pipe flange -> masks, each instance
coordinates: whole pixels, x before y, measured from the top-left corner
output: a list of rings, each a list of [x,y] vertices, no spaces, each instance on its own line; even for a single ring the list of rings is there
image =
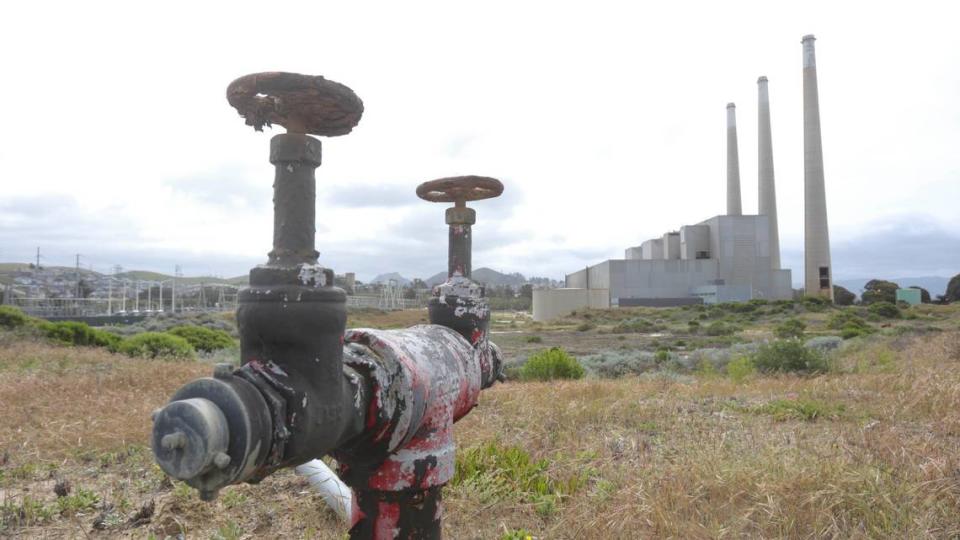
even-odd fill
[[[216,466],[215,461],[217,456],[226,453],[229,441],[229,431],[227,421],[221,409],[211,401],[203,398],[192,398],[173,402],[162,408],[155,417],[152,446],[158,465],[171,477],[181,480],[189,480],[206,472]]]
[[[227,100],[246,120],[246,124],[261,132],[264,126],[279,124],[292,133],[309,134],[325,136],[336,136],[348,134],[359,122],[364,110],[362,101],[348,86],[321,77],[284,72],[265,72],[247,75],[232,82],[227,88]]]

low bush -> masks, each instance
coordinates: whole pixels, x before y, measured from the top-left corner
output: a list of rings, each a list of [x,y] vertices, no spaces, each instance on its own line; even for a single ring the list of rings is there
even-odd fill
[[[205,352],[212,352],[216,350],[232,348],[236,348],[236,343],[226,331],[196,326],[177,326],[166,333],[183,338],[188,341],[195,350]]]
[[[836,336],[818,336],[805,341],[804,346],[810,349],[816,350],[823,354],[826,354],[839,348],[844,340]]]
[[[558,347],[553,347],[532,355],[520,370],[521,379],[547,381],[557,379],[581,379],[584,375],[584,369],[577,360],[563,349]]]
[[[579,332],[586,332],[592,330],[596,328],[596,325],[592,323],[588,322],[585,322],[580,324],[575,328]]]
[[[27,325],[31,319],[18,308],[11,306],[0,306],[0,327],[11,329],[21,327]]]
[[[742,383],[752,376],[756,371],[756,367],[751,359],[745,355],[734,359],[729,362],[726,367],[727,375],[736,383]]]
[[[881,317],[888,318],[901,318],[902,314],[900,308],[896,305],[892,303],[884,301],[872,303],[868,308],[870,312]]]
[[[118,347],[118,351],[131,357],[152,358],[187,359],[195,358],[195,350],[187,340],[181,337],[163,333],[145,332],[123,340]]]
[[[786,320],[774,328],[774,335],[779,338],[783,339],[794,338],[801,338],[806,328],[806,324],[800,320],[795,318],[791,318]]]
[[[715,321],[706,327],[704,333],[709,336],[720,336],[731,335],[737,332],[737,327],[733,325],[725,323],[721,321]]]
[[[617,378],[625,376],[637,375],[657,368],[653,354],[647,351],[633,350],[625,351],[609,351],[582,357],[579,361],[581,365],[593,375],[604,378]]]
[[[825,298],[813,296],[805,296],[803,299],[803,305],[806,310],[812,312],[821,312],[827,309],[830,305],[829,301]]]
[[[122,340],[121,337],[105,331],[93,328],[85,323],[72,321],[50,322],[43,321],[37,327],[48,337],[64,344],[84,346],[106,347],[112,351],[116,350]]]
[[[531,335],[533,336],[528,336],[525,338],[525,342],[528,343],[539,343],[543,342],[541,336],[535,335]]]
[[[751,359],[760,372],[786,372],[815,374],[827,372],[829,368],[829,363],[825,355],[816,350],[807,348],[799,340],[782,340],[762,345],[753,355]]]
[[[611,333],[618,334],[653,332],[656,328],[654,324],[644,319],[630,319],[619,323],[611,329]]]

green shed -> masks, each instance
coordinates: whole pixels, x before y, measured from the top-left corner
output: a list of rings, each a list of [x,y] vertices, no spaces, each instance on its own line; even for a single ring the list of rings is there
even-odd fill
[[[901,288],[896,290],[896,301],[899,302],[904,301],[912,306],[921,304],[921,293],[920,289],[905,288]]]

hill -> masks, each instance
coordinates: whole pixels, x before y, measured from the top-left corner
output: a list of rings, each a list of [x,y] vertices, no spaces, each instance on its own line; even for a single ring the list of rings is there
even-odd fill
[[[512,287],[517,287],[524,284],[528,281],[522,274],[518,273],[505,274],[485,267],[477,269],[474,269],[471,277],[475,281],[486,286],[500,286],[509,285]],[[442,271],[432,276],[424,281],[431,287],[435,286],[447,280],[447,271]]]
[[[406,286],[410,284],[412,280],[406,278],[396,272],[389,272],[391,273],[380,274],[375,277],[370,283],[381,283],[385,284],[391,280],[396,280],[400,286]]]

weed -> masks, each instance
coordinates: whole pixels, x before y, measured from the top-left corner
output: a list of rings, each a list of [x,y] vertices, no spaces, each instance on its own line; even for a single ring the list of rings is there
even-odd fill
[[[58,497],[56,501],[57,508],[60,514],[65,516],[69,516],[88,509],[94,508],[100,500],[99,496],[92,492],[83,488],[78,488],[72,493],[62,497]]]
[[[839,417],[845,410],[844,405],[833,405],[821,401],[804,399],[792,400],[778,399],[753,409],[752,412],[770,415],[779,421],[790,419],[798,419],[810,422],[820,419],[831,419]]]
[[[530,335],[532,336],[527,336],[524,341],[527,343],[540,343],[543,341],[542,340],[541,336],[537,335]]]
[[[247,495],[237,489],[231,489],[223,492],[220,498],[221,502],[225,508],[230,509],[245,504],[248,500]]]
[[[740,384],[752,377],[756,371],[756,367],[751,359],[747,356],[742,356],[732,360],[727,364],[726,369],[727,374],[735,383]]]
[[[596,325],[592,323],[588,322],[585,322],[580,324],[575,328],[579,332],[586,332],[592,330],[596,328]]]
[[[499,538],[499,540],[533,540],[533,535],[524,529],[510,529],[503,533]]]
[[[211,536],[211,540],[238,540],[243,537],[244,533],[242,527],[233,521],[229,521],[225,524],[220,526]]]

